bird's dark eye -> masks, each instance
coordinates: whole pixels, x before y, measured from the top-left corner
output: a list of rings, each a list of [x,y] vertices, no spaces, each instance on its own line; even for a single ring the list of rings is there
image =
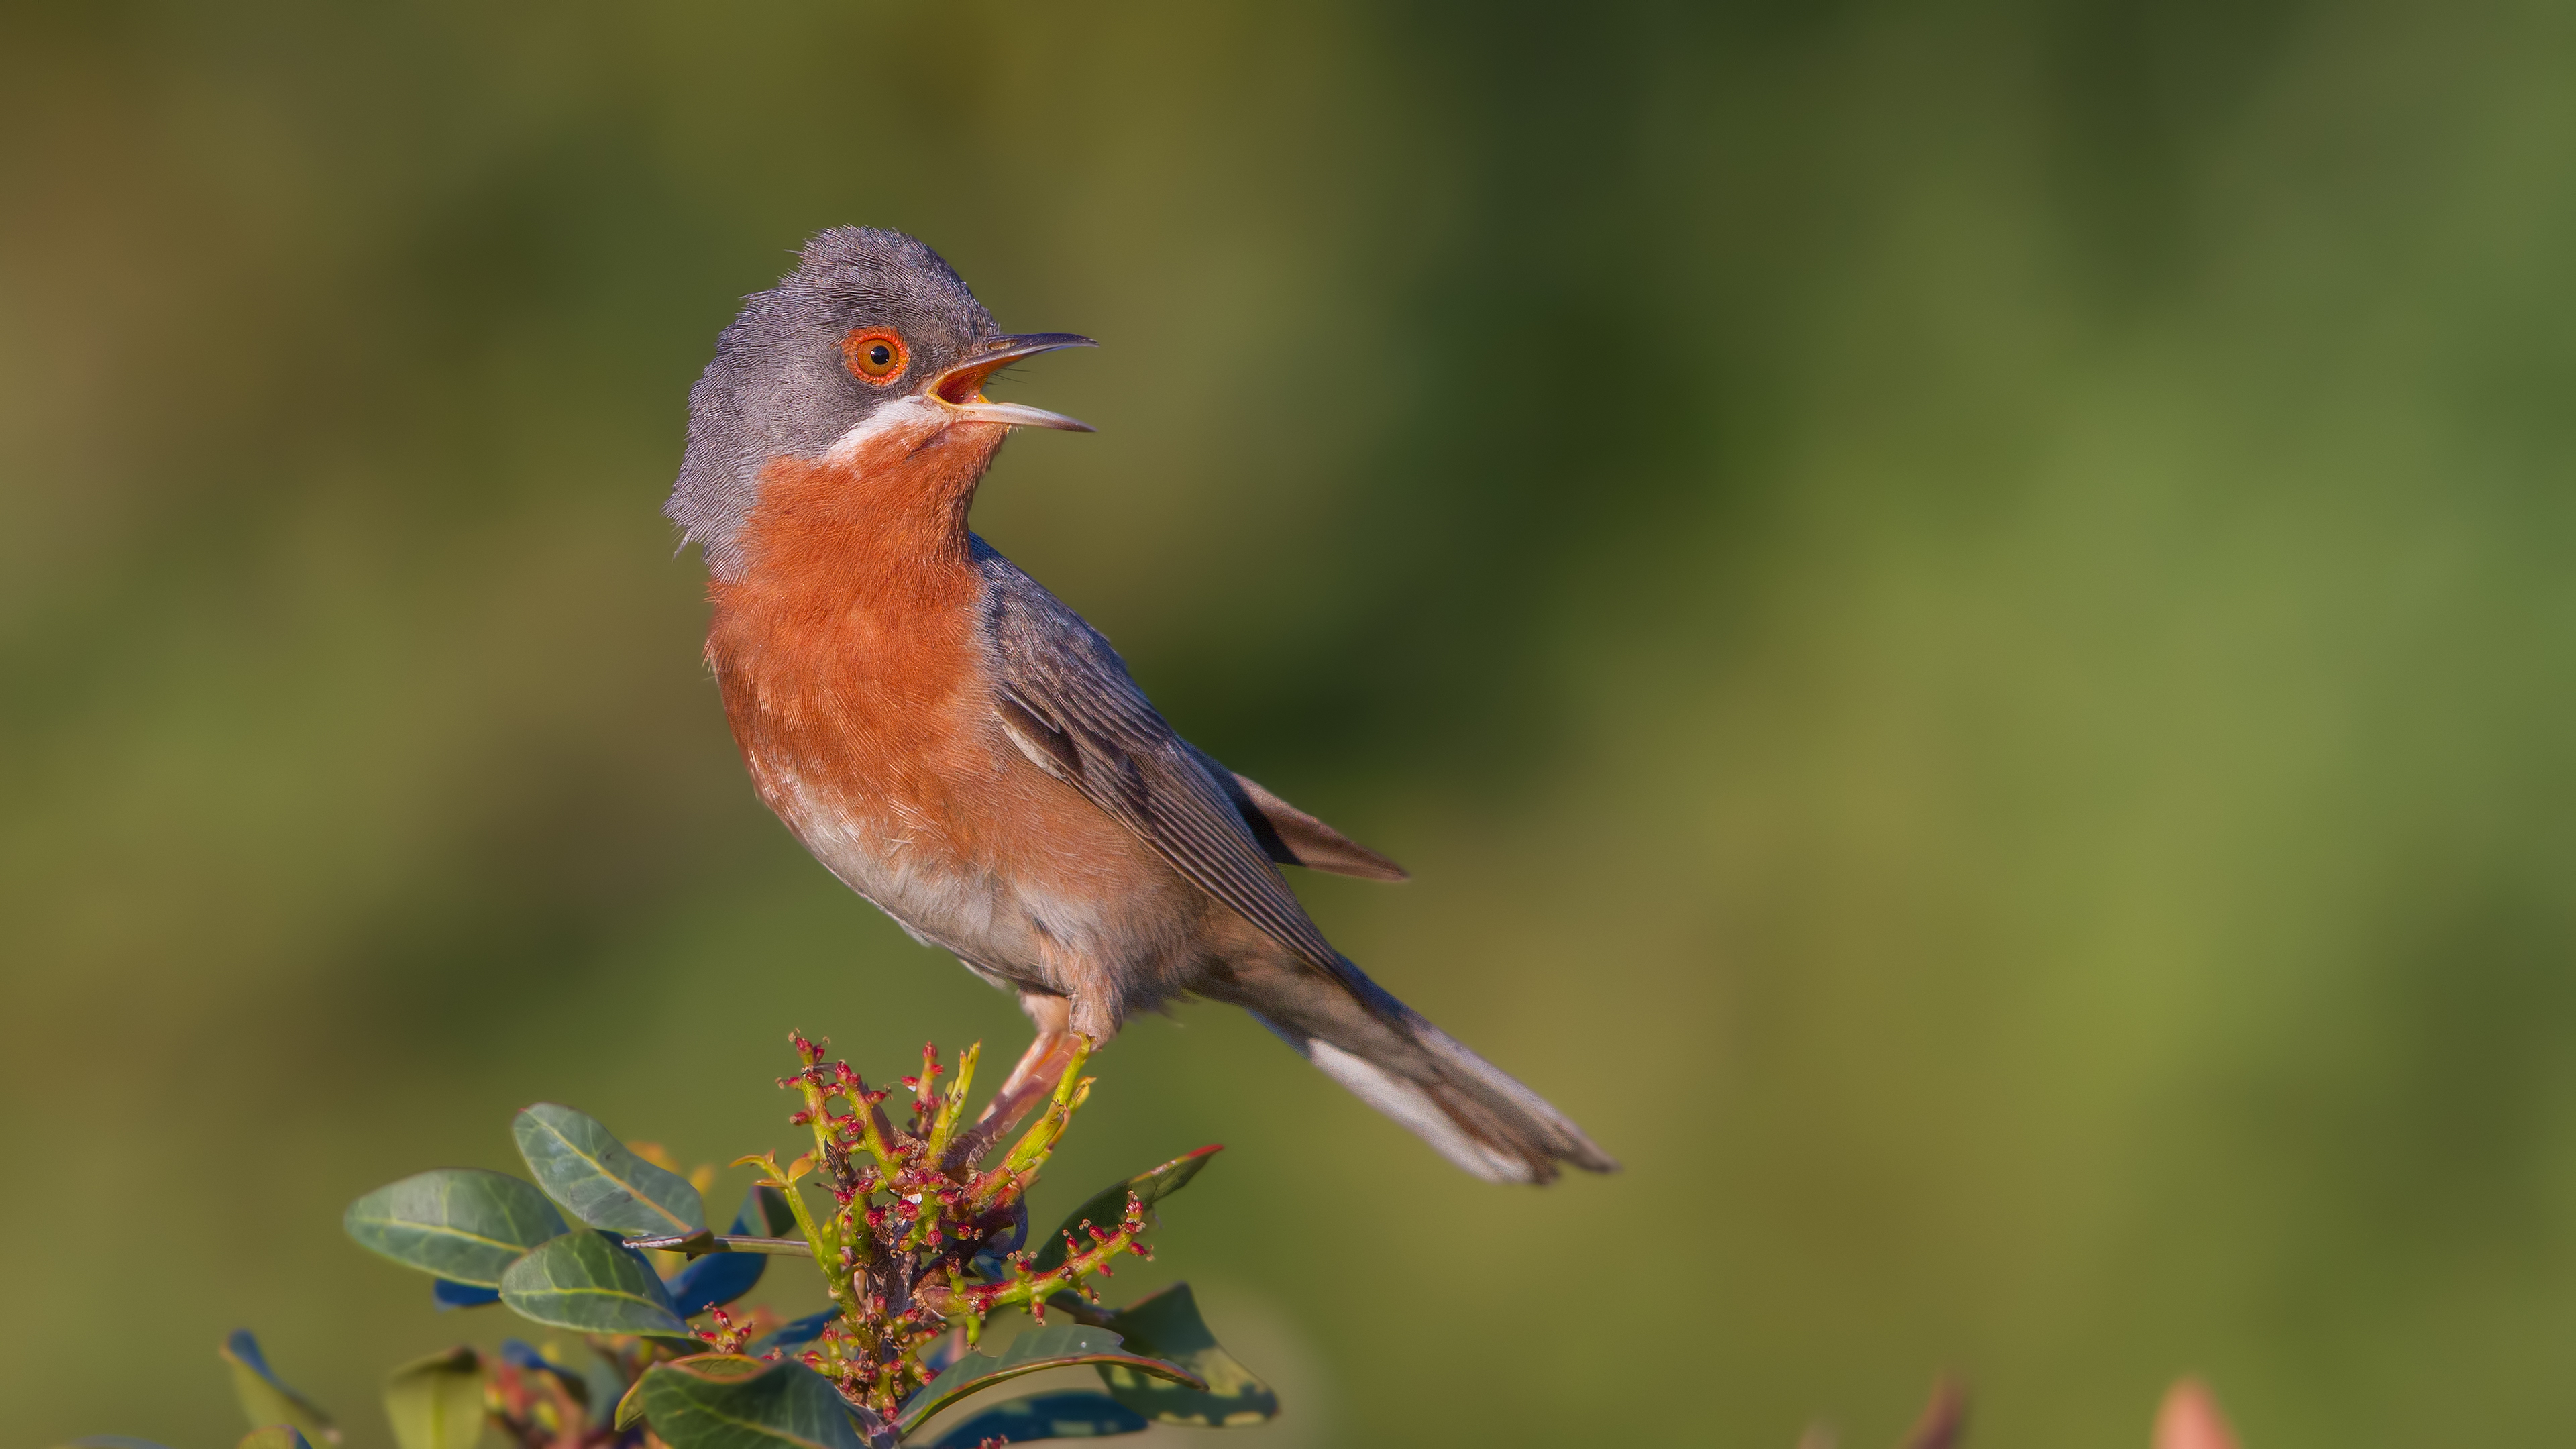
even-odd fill
[[[860,380],[875,386],[886,386],[904,371],[908,352],[901,337],[890,329],[864,327],[853,330],[843,338],[842,349],[847,369]]]

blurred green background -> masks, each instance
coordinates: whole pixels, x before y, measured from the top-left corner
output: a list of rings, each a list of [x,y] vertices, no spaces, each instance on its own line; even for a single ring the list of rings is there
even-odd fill
[[[686,390],[736,306],[826,224],[899,226],[941,248],[1010,328],[1085,330],[1105,347],[1029,366],[1008,393],[1092,419],[1100,435],[1023,437],[988,480],[977,526],[1112,636],[1170,716],[1209,749],[1414,868],[1409,886],[1300,880],[1325,928],[1402,995],[1567,1106],[1628,1168],[1537,1193],[1475,1184],[1226,1011],[1193,1007],[1125,1034],[1041,1207],[1205,1140],[1230,1143],[1124,1290],[1182,1275],[1290,1409],[1246,1444],[1790,1443],[1818,1415],[1856,1447],[1891,1442],[1944,1368],[1973,1384],[1980,1446],[2136,1446],[2171,1375],[2209,1374],[2250,1446],[2537,1442],[2576,1434],[2576,575],[2576,14],[2562,4],[1739,3],[1728,5],[13,5],[0,28],[0,1232],[0,1437],[29,1447],[104,1430],[208,1447],[240,1432],[213,1346],[240,1323],[374,1447],[380,1371],[501,1319],[430,1315],[424,1284],[339,1236],[347,1199],[431,1163],[511,1164],[507,1113],[552,1097],[700,1162],[784,1141],[785,1030],[828,1033],[868,1071],[896,1071],[925,1035],[1017,1052],[1015,1010],[831,882],[754,801],[698,659],[702,577],[656,512],[678,460]]]

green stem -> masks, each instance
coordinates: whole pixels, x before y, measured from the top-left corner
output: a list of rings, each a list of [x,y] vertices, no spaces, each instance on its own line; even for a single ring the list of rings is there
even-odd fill
[[[860,1313],[855,1291],[840,1264],[838,1235],[816,1221],[802,1197],[801,1192],[776,1164],[774,1153],[765,1153],[741,1160],[757,1162],[768,1170],[771,1183],[778,1187],[805,1238],[831,1299],[847,1319],[858,1320]]]
[[[1119,1229],[1078,1252],[1069,1255],[1066,1261],[1046,1273],[1025,1276],[986,1295],[969,1289],[964,1297],[979,1318],[1001,1308],[1037,1304],[1058,1290],[1078,1290],[1083,1279],[1102,1270],[1120,1253],[1132,1250],[1143,1229],[1141,1210],[1131,1193],[1131,1212]]]
[[[812,1256],[811,1244],[806,1240],[729,1234],[703,1234],[684,1237],[631,1238],[623,1241],[629,1249],[682,1252],[693,1258],[715,1252],[736,1252],[767,1255],[794,1256]],[[696,1246],[696,1251],[690,1253],[689,1246]]]
[[[980,1042],[968,1046],[961,1054],[957,1064],[955,1081],[943,1096],[933,1123],[925,1156],[927,1161],[935,1164],[942,1160],[961,1117],[980,1055]]]

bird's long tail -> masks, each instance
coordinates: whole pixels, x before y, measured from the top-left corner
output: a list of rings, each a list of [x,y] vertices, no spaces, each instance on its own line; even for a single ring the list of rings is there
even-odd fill
[[[1344,957],[1338,979],[1300,968],[1237,978],[1230,995],[1317,1067],[1373,1107],[1420,1137],[1456,1165],[1489,1182],[1541,1184],[1556,1178],[1560,1161],[1595,1172],[1614,1172],[1619,1165],[1545,1099],[1450,1036],[1382,989]]]

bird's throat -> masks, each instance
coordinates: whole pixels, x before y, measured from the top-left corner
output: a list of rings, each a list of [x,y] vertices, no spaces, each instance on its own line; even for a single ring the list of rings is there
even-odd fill
[[[817,574],[842,580],[886,570],[963,565],[967,557],[967,518],[978,486],[1008,431],[997,425],[951,422],[935,404],[891,405],[817,459],[774,457],[761,471],[759,499],[743,523],[741,583],[765,576],[771,584],[824,582]]]
[[[761,472],[761,497],[744,522],[741,568],[709,585],[713,612],[706,654],[723,690],[735,733],[760,778],[767,763],[889,757],[901,721],[940,712],[971,669],[980,586],[967,531],[967,515],[977,485],[1007,430],[992,425],[883,430],[819,459],[776,458]]]

